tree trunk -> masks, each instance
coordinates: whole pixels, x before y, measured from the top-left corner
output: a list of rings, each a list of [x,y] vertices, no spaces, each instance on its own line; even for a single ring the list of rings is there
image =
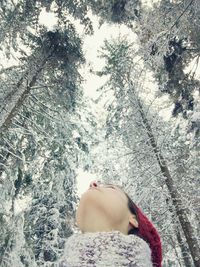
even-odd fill
[[[186,267],[192,267],[191,259],[190,258],[188,254],[188,250],[186,246],[186,244],[184,244],[184,242],[182,238],[181,233],[178,229],[178,228],[177,226],[177,231],[175,228],[176,235],[181,251],[183,260]]]
[[[142,105],[139,99],[140,98],[137,98],[137,102],[142,119],[143,122],[147,131],[147,134],[149,138],[150,143],[152,147],[158,163],[162,173],[165,178],[165,183],[168,189],[172,199],[172,202],[184,233],[185,237],[187,241],[192,258],[194,262],[195,267],[200,267],[200,248],[197,240],[192,226],[188,218],[189,210],[187,207],[183,207],[180,194],[179,193],[175,185],[169,170],[167,164],[156,143],[150,124],[149,124],[144,112],[143,109]]]
[[[54,49],[50,49],[48,54],[42,57],[41,59],[41,57],[32,64],[33,68],[31,67],[26,71],[24,75],[19,81],[16,86],[8,96],[6,97],[4,105],[0,113],[0,129],[5,128],[7,128],[11,122],[11,120],[19,109],[22,104],[29,93],[32,87],[35,83],[37,79],[38,76],[44,67],[49,57],[51,57],[54,51]]]

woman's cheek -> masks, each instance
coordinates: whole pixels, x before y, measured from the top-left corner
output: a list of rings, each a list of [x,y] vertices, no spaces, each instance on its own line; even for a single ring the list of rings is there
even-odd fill
[[[112,221],[118,221],[116,222],[120,221],[123,215],[124,211],[122,208],[122,204],[119,200],[118,198],[113,197],[109,197],[109,198],[106,202],[104,199],[104,211],[107,215]]]

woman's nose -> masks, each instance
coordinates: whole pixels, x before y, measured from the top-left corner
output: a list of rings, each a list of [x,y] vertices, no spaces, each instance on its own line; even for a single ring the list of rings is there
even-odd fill
[[[90,188],[93,187],[97,187],[98,185],[97,181],[92,181],[90,184]]]

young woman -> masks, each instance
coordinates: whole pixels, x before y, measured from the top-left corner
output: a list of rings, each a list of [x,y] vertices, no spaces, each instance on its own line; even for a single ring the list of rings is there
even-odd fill
[[[146,216],[142,212],[132,201],[126,193],[118,186],[110,184],[99,184],[94,180],[90,185],[89,189],[82,195],[80,201],[76,214],[76,221],[77,225],[81,231],[81,233],[74,234],[67,239],[63,256],[58,266],[67,267],[113,267],[117,266],[120,267],[124,266],[135,267],[161,267],[162,257],[162,250],[160,237],[156,229]]]

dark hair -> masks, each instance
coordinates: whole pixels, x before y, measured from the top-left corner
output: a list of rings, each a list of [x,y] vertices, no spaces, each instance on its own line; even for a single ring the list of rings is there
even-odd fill
[[[128,207],[131,212],[131,213],[135,215],[138,222],[139,222],[136,208],[134,208],[135,204],[134,203],[131,199],[126,192],[124,192],[128,199]],[[128,235],[133,234],[138,236],[138,232],[139,232],[138,228],[132,227],[134,228],[132,228],[128,231]]]
[[[151,256],[152,262],[154,267],[161,267],[162,265],[162,245],[160,237],[155,227],[143,213],[137,205],[133,202],[129,196],[125,193],[128,199],[128,207],[131,212],[135,215],[139,225],[138,229],[133,227],[133,228],[129,230],[128,235],[132,234],[136,235],[141,238],[148,243],[151,250]]]

